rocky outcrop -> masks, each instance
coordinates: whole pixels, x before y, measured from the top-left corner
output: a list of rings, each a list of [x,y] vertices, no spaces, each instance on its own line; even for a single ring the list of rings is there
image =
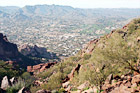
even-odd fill
[[[85,88],[89,87],[89,82],[88,81],[84,83],[77,87],[79,90],[83,90]]]
[[[12,85],[16,83],[18,81],[17,78],[13,77],[10,79],[10,81]]]
[[[78,65],[74,68],[73,69],[69,75],[68,73],[68,77],[71,81],[74,76],[74,73],[77,72],[78,73],[81,66],[80,64],[76,64]]]
[[[25,44],[20,46],[19,45],[19,49],[18,47],[20,53],[24,55],[25,56],[37,57],[41,57],[45,58],[50,59],[56,58],[56,55],[53,53],[47,52],[47,49],[43,47],[39,47],[36,45],[32,46]]]
[[[113,77],[115,78],[111,79],[111,83],[109,83],[109,82],[104,84],[102,87],[102,89],[105,91],[102,93],[139,93],[140,91],[140,85],[139,87],[140,79],[140,74],[138,75],[136,75],[132,77],[131,75],[122,75],[121,77],[117,76],[120,78]]]
[[[70,82],[73,78],[74,77],[74,73],[77,72],[78,75],[81,65],[80,64],[76,64],[78,65],[74,68],[73,69],[70,74],[69,73],[63,81],[62,85],[65,90],[66,91],[70,91],[72,87],[71,88]]]
[[[51,91],[49,91],[42,89],[43,90],[39,90],[35,93],[51,93]]]
[[[4,36],[1,32],[0,34],[0,57],[1,59],[14,58],[18,56],[19,54],[17,47],[17,45],[9,42],[6,36]]]
[[[105,82],[105,84],[111,84],[111,80],[113,79],[113,74],[110,74],[107,78]]]
[[[3,78],[3,79],[1,83],[1,89],[6,90],[10,85],[9,80],[8,82],[8,77],[6,76],[4,77]]]
[[[90,54],[90,52],[91,54],[94,49],[99,40],[100,39],[95,39],[91,41],[83,48],[85,49],[82,49],[82,55],[81,53],[82,56],[86,53]]]
[[[22,88],[17,92],[20,93],[31,93],[29,89],[28,91],[28,89],[24,87]]]
[[[48,63],[44,63],[32,66],[27,66],[27,71],[30,72],[42,72],[47,69],[56,64],[58,62],[52,62]]]

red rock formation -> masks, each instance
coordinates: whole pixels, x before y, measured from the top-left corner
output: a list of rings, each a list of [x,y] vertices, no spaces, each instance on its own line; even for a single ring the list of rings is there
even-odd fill
[[[27,66],[27,72],[32,72],[32,66]]]
[[[82,51],[82,55],[81,53],[82,56],[86,53],[90,54],[90,52],[91,54],[94,49],[99,40],[100,39],[95,39],[91,41],[85,46],[85,47]]]
[[[139,93],[140,91],[140,85],[139,87],[140,79],[140,74],[138,75],[136,75],[132,77],[131,75],[125,75],[121,76],[121,79],[115,78],[117,77],[114,77],[111,84],[107,83],[105,83],[102,87],[102,89],[105,91],[101,93]]]
[[[77,72],[78,73],[81,66],[79,63],[71,72],[68,76],[68,77],[71,81],[74,76],[74,73]]]
[[[30,72],[36,72],[37,71],[42,72],[47,69],[56,64],[58,62],[53,62],[49,63],[44,63],[32,66],[27,66],[27,71]]]
[[[128,24],[124,26],[123,27],[122,29],[127,29],[129,24]]]

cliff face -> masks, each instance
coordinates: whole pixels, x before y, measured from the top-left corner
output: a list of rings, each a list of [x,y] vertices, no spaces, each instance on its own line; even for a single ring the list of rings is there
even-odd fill
[[[40,61],[36,60],[38,61],[36,61],[32,59],[31,59],[27,56],[22,55],[18,50],[17,45],[9,42],[6,36],[4,36],[1,32],[0,34],[0,60],[4,60],[5,61],[9,64],[15,65],[19,65],[21,67],[25,68],[30,65],[31,67],[31,65],[35,65],[40,63]]]
[[[17,47],[17,45],[9,42],[7,39],[6,35],[5,37],[1,32],[0,34],[0,58],[14,58],[18,56],[19,54]]]
[[[53,58],[53,54],[52,54],[49,52],[47,52],[47,49],[42,47],[38,47],[37,45],[32,46],[28,45],[23,45],[19,47],[19,52],[25,56],[38,57],[42,57],[46,58],[51,59]]]

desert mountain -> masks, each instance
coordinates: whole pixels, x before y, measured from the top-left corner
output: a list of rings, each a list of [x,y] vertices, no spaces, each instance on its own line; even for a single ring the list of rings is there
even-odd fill
[[[107,93],[118,93],[135,92],[139,92],[140,90],[139,84],[140,80],[139,78],[140,74],[140,63],[139,59],[140,59],[139,53],[140,45],[140,19],[135,19],[121,29],[117,29],[113,31],[109,34],[103,36],[88,43],[88,45],[76,55],[66,59],[65,60],[42,72],[36,75],[38,78],[36,85],[39,86],[47,91],[51,91],[55,90],[71,92],[71,93],[75,92],[79,93],[81,92],[85,93],[86,91],[91,92],[100,93],[98,92]]]
[[[9,40],[17,44],[17,45],[21,45],[27,43],[35,45],[39,45],[45,48],[46,48],[52,52],[62,56],[63,57],[67,56],[74,55],[84,46],[81,45],[87,44],[85,43],[95,38],[97,38],[106,33],[108,33],[112,30],[121,27],[127,23],[132,19],[140,16],[140,9],[130,9],[126,8],[110,9],[104,9],[100,8],[94,9],[88,9],[74,8],[69,6],[49,5],[35,5],[33,6],[26,6],[21,8],[15,7],[0,7],[0,22],[1,20],[0,28],[1,26],[0,32],[3,33],[8,36]],[[11,33],[11,35],[8,34]]]

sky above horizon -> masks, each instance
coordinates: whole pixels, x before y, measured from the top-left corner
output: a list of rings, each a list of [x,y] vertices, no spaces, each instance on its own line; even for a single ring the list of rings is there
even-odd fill
[[[37,5],[44,4],[53,5],[51,4],[60,5],[64,5],[71,6],[77,8],[140,8],[140,0],[0,0],[0,6],[15,6],[24,7],[26,5]]]

